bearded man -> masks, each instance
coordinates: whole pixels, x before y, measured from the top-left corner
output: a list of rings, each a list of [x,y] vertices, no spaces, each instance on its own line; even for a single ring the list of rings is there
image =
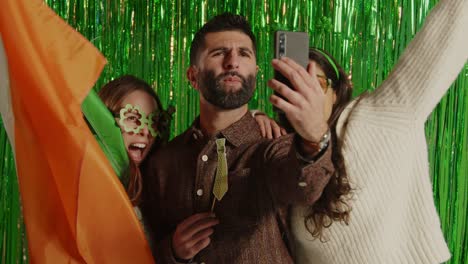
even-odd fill
[[[293,262],[291,245],[288,241],[288,208],[294,204],[313,204],[320,196],[334,170],[331,160],[331,145],[328,126],[324,117],[324,95],[317,80],[310,80],[310,74],[288,59],[272,60],[273,66],[294,83],[295,91],[274,80],[270,81],[270,86],[284,98],[274,95],[270,98],[272,104],[283,111],[297,132],[273,140],[262,138],[260,130],[254,118],[249,114],[247,105],[254,92],[258,67],[256,63],[256,42],[250,26],[243,16],[228,14],[222,14],[211,19],[197,32],[191,45],[189,67],[187,77],[193,88],[199,92],[200,114],[189,129],[171,141],[167,146],[156,151],[149,159],[144,170],[143,213],[154,237],[153,252],[157,263],[278,263],[285,264]]]

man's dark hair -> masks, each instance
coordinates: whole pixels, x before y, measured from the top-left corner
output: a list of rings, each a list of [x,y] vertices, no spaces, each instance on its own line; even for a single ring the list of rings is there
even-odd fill
[[[224,13],[214,17],[206,23],[205,23],[201,29],[197,31],[191,44],[190,53],[190,65],[194,65],[198,57],[200,50],[204,47],[206,34],[210,33],[228,31],[238,31],[243,33],[247,35],[251,39],[255,55],[256,53],[256,40],[254,35],[248,22],[244,17],[240,15],[236,15],[229,13]]]

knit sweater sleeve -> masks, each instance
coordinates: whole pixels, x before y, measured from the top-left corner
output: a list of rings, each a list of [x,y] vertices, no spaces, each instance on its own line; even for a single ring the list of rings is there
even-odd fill
[[[390,75],[387,79],[375,92],[373,96],[382,106],[391,108],[395,107],[404,111],[416,121],[424,122],[455,79],[468,58],[468,34],[466,30],[468,23],[468,0],[441,0],[427,18],[423,27],[408,46]]]

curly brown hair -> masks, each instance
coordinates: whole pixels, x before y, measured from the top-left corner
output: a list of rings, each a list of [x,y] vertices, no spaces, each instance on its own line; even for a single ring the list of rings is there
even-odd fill
[[[352,192],[345,166],[343,156],[341,150],[341,142],[337,137],[336,128],[337,122],[342,112],[351,100],[352,94],[352,85],[348,76],[334,58],[326,52],[312,47],[309,51],[309,59],[315,62],[323,70],[325,74],[332,82],[332,88],[336,94],[336,100],[333,106],[331,116],[329,117],[328,124],[330,128],[333,143],[332,148],[332,161],[335,167],[335,171],[320,197],[315,204],[309,207],[304,220],[307,230],[311,233],[313,237],[320,238],[323,242],[323,229],[331,226],[333,222],[338,221],[348,224],[351,207],[348,202],[348,200]]]
[[[329,182],[324,189],[320,198],[312,205],[308,207],[304,220],[305,226],[312,236],[319,239],[324,240],[323,233],[324,228],[331,226],[336,221],[341,221],[348,225],[349,216],[351,208],[348,203],[348,199],[352,192],[352,189],[349,182],[341,150],[341,143],[337,137],[336,126],[338,120],[342,112],[351,99],[352,93],[352,85],[347,75],[344,71],[328,53],[312,47],[309,51],[309,59],[315,62],[324,72],[327,77],[332,83],[332,88],[336,95],[336,100],[333,106],[331,114],[328,120],[328,124],[331,133],[332,147],[332,155],[331,157],[335,170]],[[278,122],[289,132],[295,131],[283,113],[278,113]]]

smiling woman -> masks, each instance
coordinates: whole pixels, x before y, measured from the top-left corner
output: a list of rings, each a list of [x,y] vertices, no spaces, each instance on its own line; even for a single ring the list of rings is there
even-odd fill
[[[114,114],[117,124],[120,126],[126,150],[130,160],[130,168],[129,183],[127,187],[127,192],[132,203],[135,207],[139,204],[142,187],[142,181],[139,166],[149,153],[153,146],[158,148],[167,139],[162,136],[168,128],[164,125],[168,122],[160,122],[164,112],[159,98],[149,84],[142,80],[130,75],[125,75],[111,81],[104,85],[99,92],[99,96],[110,111]]]
[[[151,95],[146,92],[138,90],[134,90],[124,97],[120,104],[120,109],[118,117],[116,118],[122,130],[122,134],[127,152],[131,160],[138,165],[141,163],[148,153],[157,135],[157,127],[152,126],[157,123],[153,121],[153,117],[156,117],[159,111],[158,107],[156,105],[156,100]],[[147,116],[146,113],[150,113]]]

